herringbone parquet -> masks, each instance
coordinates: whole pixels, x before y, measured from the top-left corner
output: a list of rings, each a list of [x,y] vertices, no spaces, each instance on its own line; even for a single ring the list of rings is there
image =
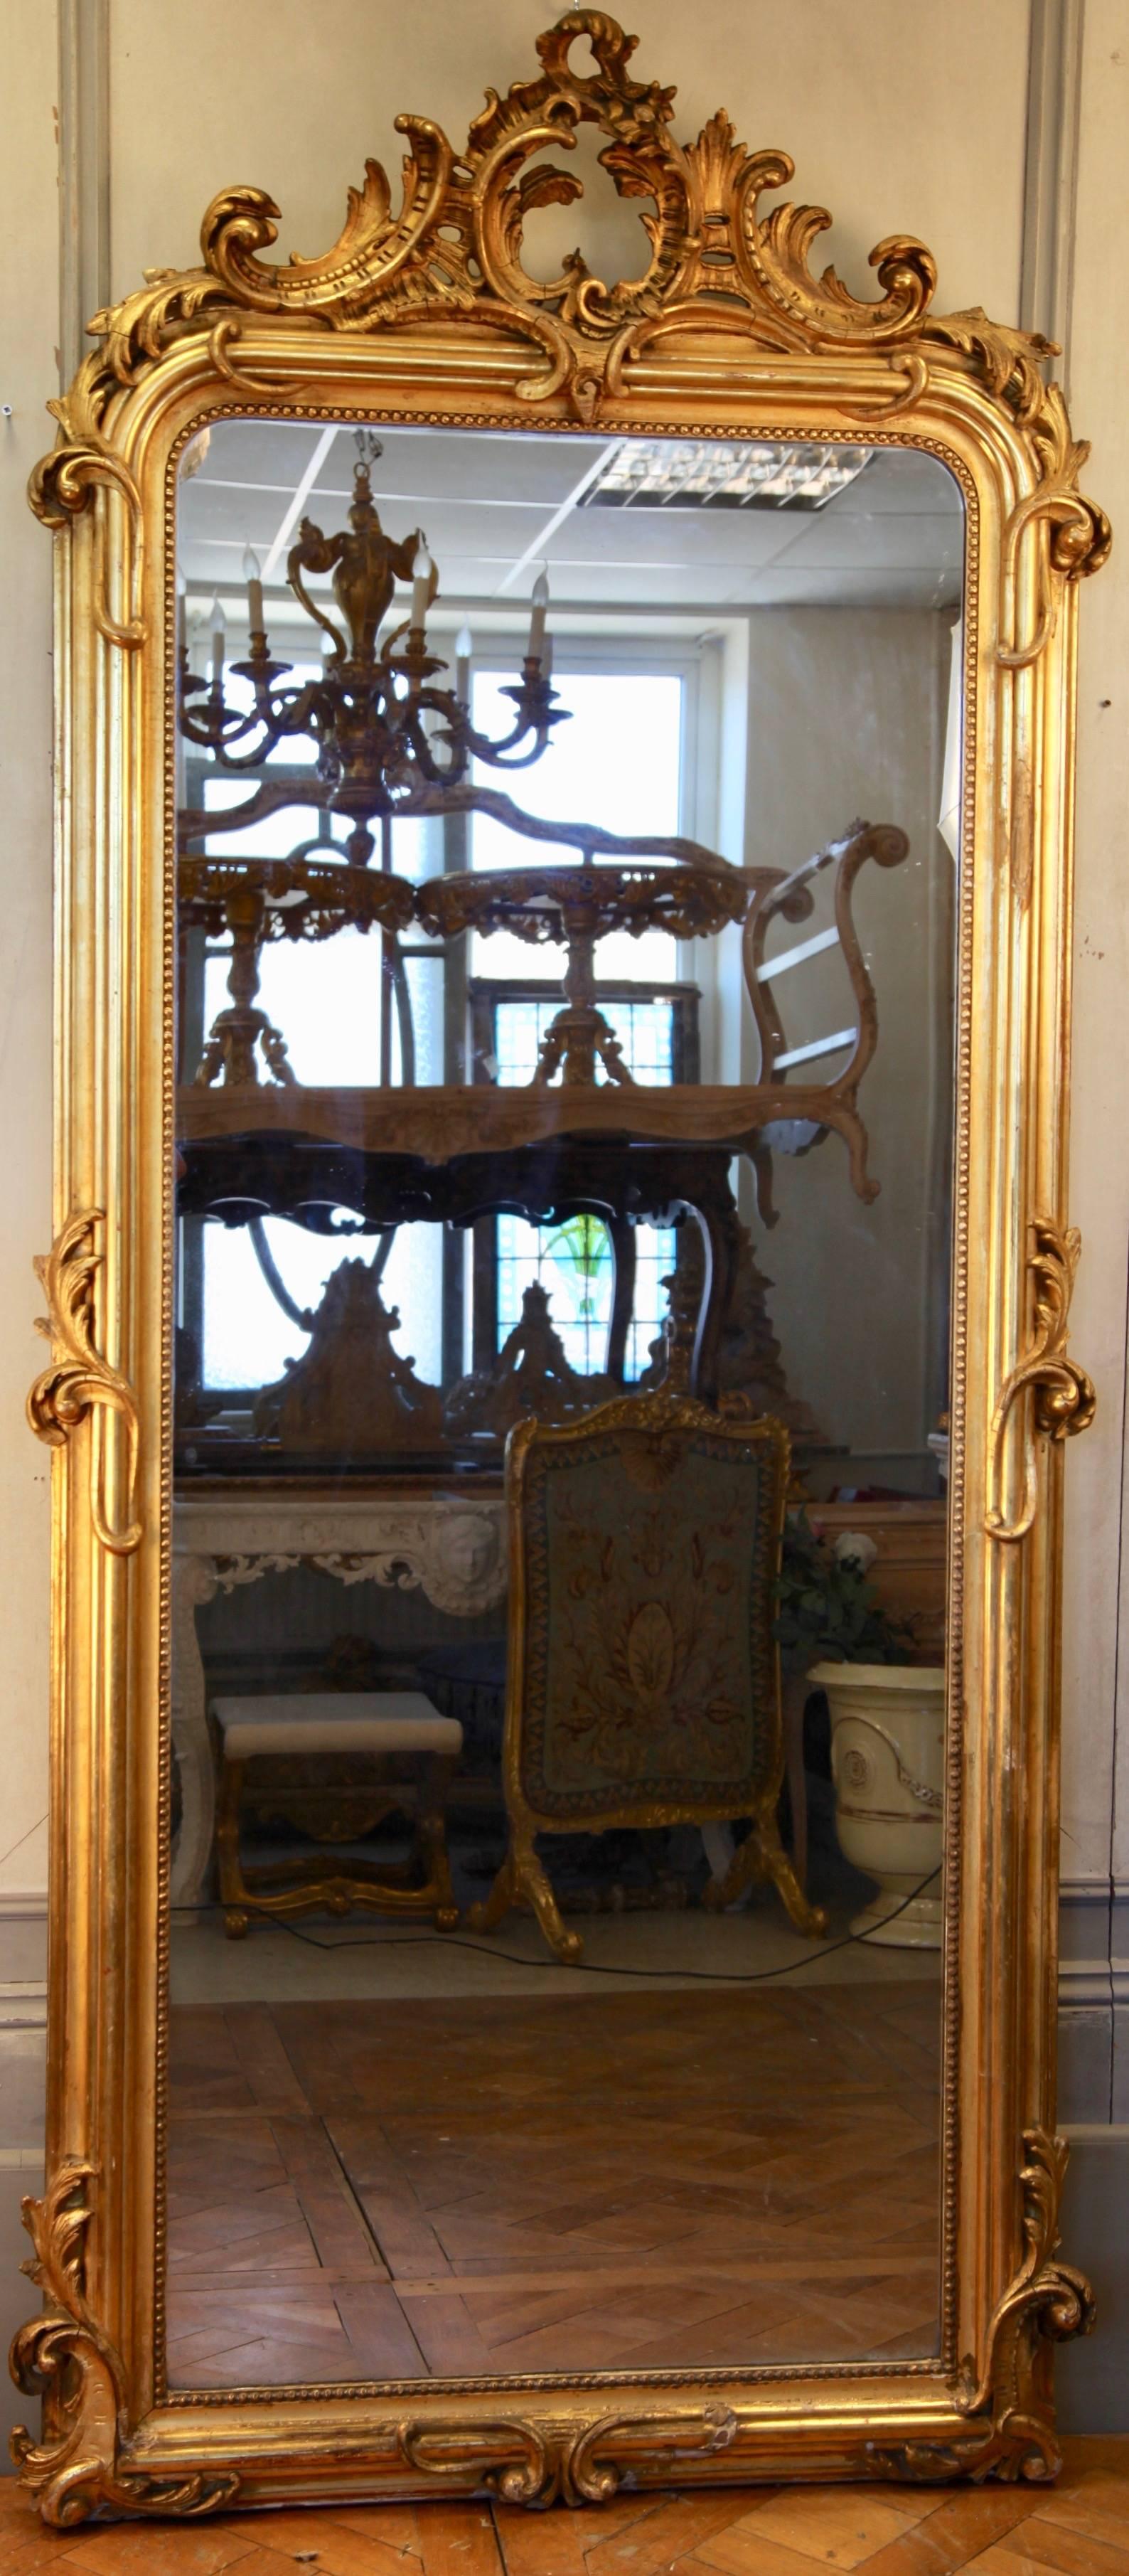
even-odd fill
[[[46,2532],[13,2478],[0,2480],[0,2572],[11,2576],[181,2576],[324,2576],[815,2576],[815,2570],[860,2571],[860,2576],[955,2576],[967,2567],[984,2576],[1129,2576],[1129,2439],[1070,2442],[1063,2476],[1055,2488],[804,2487],[642,2495],[579,2511],[557,2508],[545,2514],[473,2503],[282,2511],[211,2519],[189,2525],[118,2524],[59,2533]]]
[[[937,2347],[937,1990],[933,1984],[817,1987],[771,1995],[709,1990],[577,1998],[247,2005],[174,2011],[169,2174],[168,2372],[175,2387],[629,2368],[678,2368],[928,2354]]]

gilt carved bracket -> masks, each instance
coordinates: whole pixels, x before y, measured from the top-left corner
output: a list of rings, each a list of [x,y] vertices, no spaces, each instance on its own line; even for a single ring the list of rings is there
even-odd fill
[[[1058,2260],[1058,2213],[1069,2150],[1066,2140],[1034,2126],[1023,2133],[1026,2160],[1019,2175],[1025,2253],[1021,2267],[1000,2300],[989,2323],[981,2372],[966,2360],[958,2382],[956,2404],[970,2419],[988,2412],[993,2420],[974,2474],[1039,2480],[1055,2476],[1061,2464],[1051,2413],[1047,2344],[1090,2333],[1094,2322],[1094,2296],[1083,2273]]]
[[[80,2158],[63,2159],[41,2200],[25,2196],[21,2212],[35,2251],[22,2268],[45,2296],[44,2313],[18,2329],[9,2354],[12,2376],[25,2396],[44,2396],[46,2438],[37,2445],[26,2427],[16,2427],[11,2437],[12,2457],[47,2522],[64,2529],[80,2522],[100,2506],[137,2515],[200,2515],[232,2502],[240,2480],[230,2472],[159,2476],[131,2466],[122,2438],[126,2379],[120,2358],[92,2315],[85,2293],[86,2239],[93,2215],[98,2166]]]
[[[71,1215],[48,1255],[36,1257],[34,1266],[45,1292],[49,1315],[36,1319],[36,1329],[55,1345],[54,1361],[35,1381],[26,1403],[31,1429],[50,1446],[62,1447],[85,1419],[92,1417],[90,1489],[92,1515],[97,1539],[109,1554],[124,1558],[137,1550],[143,1532],[134,1512],[140,1430],[136,1400],[129,1383],[94,1348],[94,1287],[103,1256],[94,1247],[95,1230],[103,1221],[103,1211],[94,1208]],[[126,1443],[123,1519],[115,1525],[107,1509],[104,1415],[115,1412],[124,1424]]]
[[[1062,1230],[1052,1218],[1040,1215],[1032,1220],[1028,1267],[1034,1283],[1035,1307],[1032,1347],[1006,1378],[996,1403],[991,1426],[989,1457],[989,1501],[984,1523],[989,1536],[1010,1544],[1025,1538],[1033,1524],[1038,1504],[1037,1436],[1057,1442],[1088,1428],[1096,1410],[1096,1392],[1086,1372],[1065,1352],[1070,1306],[1081,1238],[1076,1228]],[[1033,1397],[1025,1432],[1025,1496],[1018,1512],[1010,1513],[1002,1500],[1007,1429],[1013,1409],[1027,1390]]]

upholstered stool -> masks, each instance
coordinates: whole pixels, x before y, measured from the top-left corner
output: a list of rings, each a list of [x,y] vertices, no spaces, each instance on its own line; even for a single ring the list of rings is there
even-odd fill
[[[321,1910],[343,1915],[355,1907],[398,1916],[432,1915],[438,1928],[451,1929],[457,1922],[446,1849],[443,1810],[447,1785],[463,1744],[459,1721],[441,1715],[422,1692],[391,1692],[221,1697],[211,1703],[222,1746],[217,1835],[220,1887],[228,1937],[245,1937],[252,1912],[274,1918]],[[414,1852],[408,1865],[381,1867],[351,1857],[337,1870],[318,1857],[244,1869],[240,1847],[240,1807],[247,1765],[269,1758],[274,1763],[342,1755],[371,1757],[379,1812],[410,1814],[414,1825]],[[291,1784],[277,1797],[280,1810],[301,1823],[301,1789]]]

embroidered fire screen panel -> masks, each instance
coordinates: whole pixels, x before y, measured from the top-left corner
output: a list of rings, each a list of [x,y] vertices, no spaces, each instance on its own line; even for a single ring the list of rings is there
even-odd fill
[[[535,1442],[525,1469],[526,1640],[520,1782],[532,1810],[557,1819],[670,1804],[751,1803],[770,1778],[779,1736],[777,1656],[772,1631],[785,1482],[785,1437],[740,1440],[703,1430],[660,1433],[626,1427],[561,1444]]]

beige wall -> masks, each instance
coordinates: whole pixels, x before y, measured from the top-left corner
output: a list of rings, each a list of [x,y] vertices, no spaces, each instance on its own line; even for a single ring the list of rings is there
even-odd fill
[[[2,543],[9,599],[0,682],[5,937],[0,955],[6,1177],[0,1351],[0,1536],[6,1595],[3,1726],[0,1745],[0,1897],[42,1885],[47,1557],[43,1456],[22,1428],[22,1396],[37,1360],[30,1253],[48,1240],[49,542],[25,513],[23,481],[49,430],[40,405],[55,386],[59,208],[51,122],[57,99],[56,13],[76,0],[2,0],[8,27],[8,322],[0,399],[14,402],[13,422],[0,424]],[[852,284],[867,292],[869,245],[901,227],[924,236],[940,259],[942,308],[979,303],[1004,320],[1019,313],[1028,53],[1028,0],[951,0],[945,9],[893,0],[795,0],[786,12],[744,0],[701,0],[694,10],[648,0],[638,69],[679,84],[678,130],[691,131],[723,100],[750,144],[786,144],[798,164],[797,191],[840,210],[831,247]],[[246,178],[272,189],[287,209],[282,246],[317,252],[338,230],[346,181],[360,177],[366,151],[399,163],[391,116],[403,106],[439,115],[458,137],[488,78],[501,85],[531,69],[535,0],[461,0],[411,11],[369,0],[285,0],[239,11],[223,0],[108,0],[111,282],[118,294],[138,284],[143,267],[192,261],[202,209],[218,187]],[[1078,1066],[1074,1210],[1090,1238],[1074,1341],[1099,1378],[1102,1429],[1072,1457],[1067,1642],[1067,1867],[1097,1875],[1109,1867],[1118,1550],[1114,1486],[1119,1470],[1129,1171],[1118,1122],[1126,1096],[1124,694],[1129,668],[1126,574],[1117,562],[1085,601],[1081,736]],[[1087,0],[1073,398],[1077,424],[1095,439],[1092,488],[1115,507],[1127,479],[1117,375],[1128,334],[1113,323],[1110,295],[1125,292],[1120,223],[1129,31],[1124,0]],[[101,24],[101,0],[77,0],[91,30]]]
[[[1068,1474],[1064,1656],[1063,1877],[1129,1879],[1129,1634],[1118,1610],[1125,1449],[1126,1261],[1129,1238],[1129,1155],[1122,1137],[1129,1104],[1129,449],[1125,421],[1125,354],[1129,344],[1129,282],[1121,239],[1129,113],[1129,7],[1124,0],[1087,0],[1082,76],[1076,263],[1070,354],[1070,395],[1075,428],[1094,442],[1087,480],[1114,522],[1114,557],[1083,598],[1079,658],[1077,845],[1071,1215],[1082,1231],[1084,1252],[1074,1304],[1072,1341],[1099,1388],[1096,1427],[1072,1451]],[[1121,1770],[1115,1813],[1114,1768]]]
[[[25,479],[45,443],[43,403],[57,388],[58,284],[58,197],[54,115],[57,85],[54,9],[5,0],[0,11],[0,58],[9,66],[5,116],[14,162],[6,195],[11,236],[5,266],[6,311],[0,401],[13,404],[11,420],[0,420],[0,551],[9,611],[0,623],[0,869],[4,928],[0,948],[0,1135],[4,1178],[0,1268],[0,1561],[4,1595],[0,1733],[0,1895],[43,1886],[45,1871],[48,1530],[48,1457],[26,1431],[22,1406],[33,1371],[41,1362],[30,1330],[38,1295],[30,1268],[32,1253],[50,1242],[51,1084],[51,581],[50,546],[25,506]],[[0,1985],[20,1973],[0,1956]]]
[[[845,1144],[832,1134],[803,1156],[775,1155],[772,1188],[779,1222],[765,1234],[753,1212],[751,1175],[742,1184],[742,1212],[752,1229],[758,1263],[774,1283],[768,1302],[793,1394],[807,1402],[830,1442],[862,1461],[861,1472],[840,1460],[832,1472],[843,1483],[878,1481],[913,1489],[914,1469],[929,1470],[925,1441],[946,1398],[938,1344],[945,1326],[937,1289],[944,1269],[945,1146],[951,1111],[951,941],[954,864],[935,827],[940,801],[952,612],[800,608],[763,611],[749,619],[748,865],[796,865],[845,831],[854,817],[900,826],[909,837],[909,856],[892,871],[868,862],[856,880],[853,913],[879,1005],[880,1046],[859,1095],[879,1197],[866,1207],[851,1186]],[[854,1024],[857,1005],[838,951],[807,962],[775,986],[790,1047]],[[779,954],[832,922],[833,880],[829,870],[816,883],[810,920],[777,924],[769,948]],[[755,1079],[756,1033],[746,1019],[743,1079]],[[845,1060],[810,1066],[812,1079],[830,1078]]]

